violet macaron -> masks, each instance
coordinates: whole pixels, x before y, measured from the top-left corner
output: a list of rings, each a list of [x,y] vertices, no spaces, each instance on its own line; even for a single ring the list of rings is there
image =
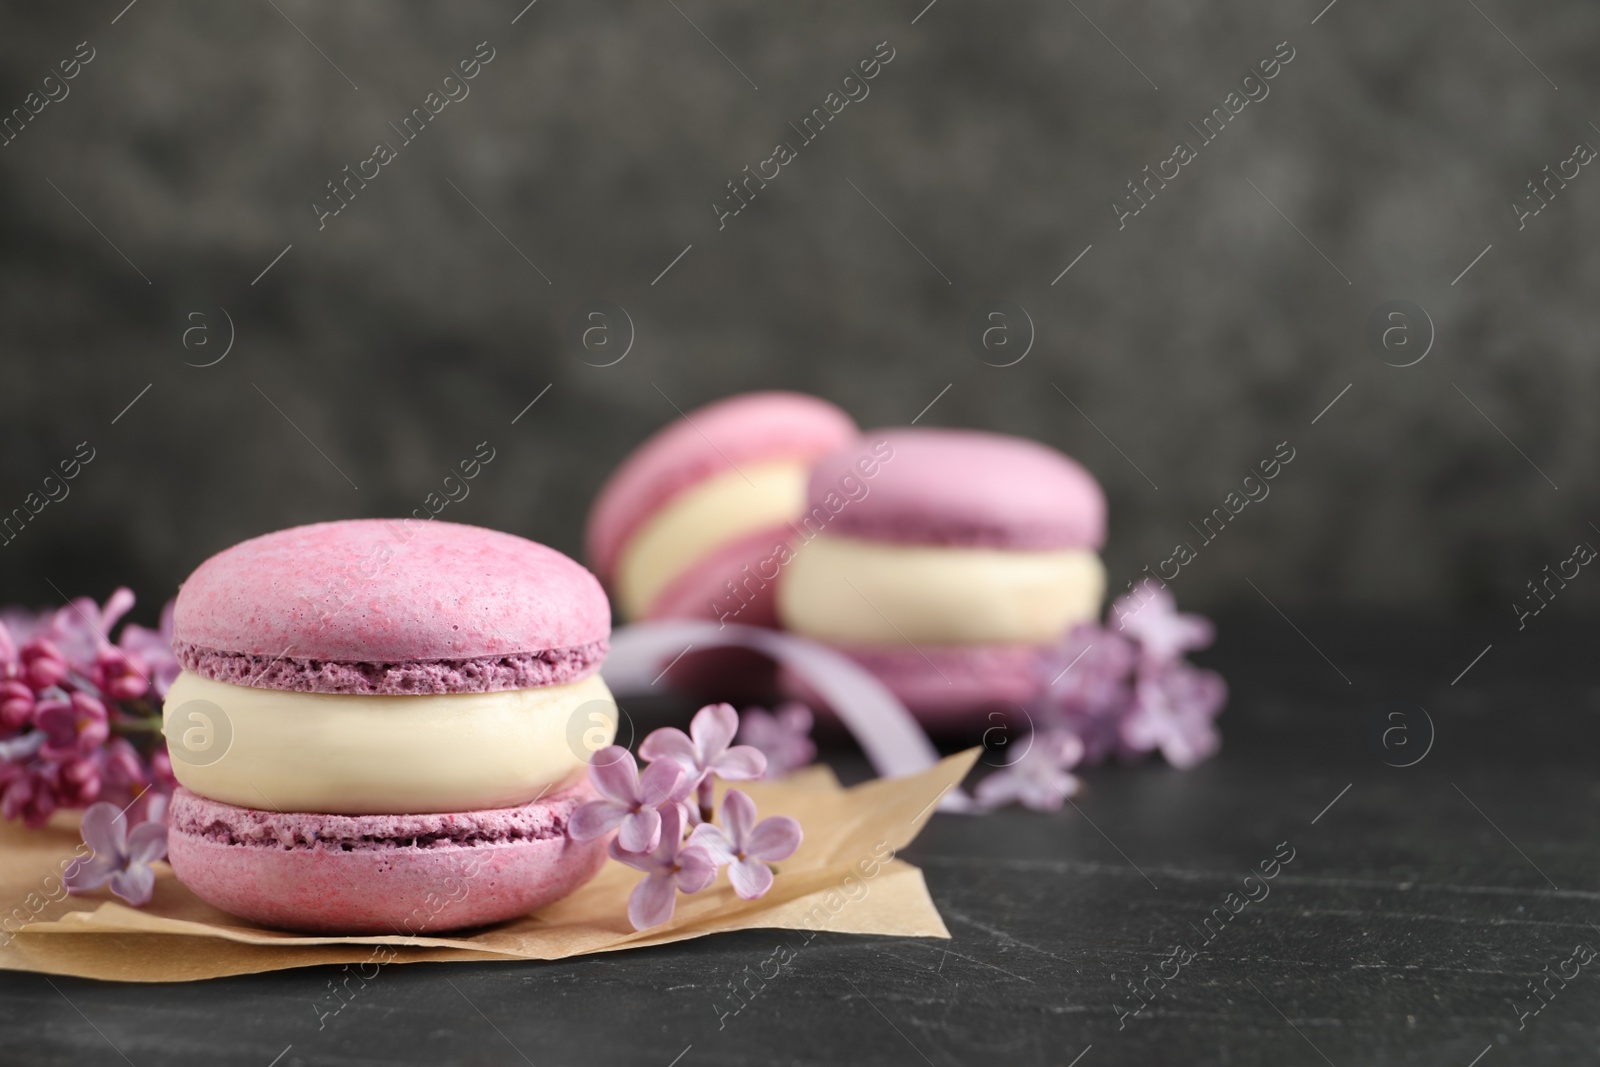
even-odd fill
[[[1097,554],[1105,538],[1106,504],[1094,478],[1068,456],[1035,441],[978,431],[908,428],[875,432],[819,461],[811,475],[802,537],[779,590],[777,607],[784,627],[835,646],[872,671],[928,725],[957,726],[985,707],[1025,700],[1041,687],[1034,667],[1040,650],[1059,641],[1075,624],[1098,617],[1105,588],[1104,569]]]
[[[804,509],[807,479],[813,462],[855,438],[858,430],[848,415],[824,400],[791,392],[757,392],[727,398],[686,414],[643,442],[604,484],[587,518],[586,545],[587,557],[611,591],[622,615],[630,619],[707,618],[750,625],[774,625],[773,599],[780,551],[793,542],[791,526]]]
[[[605,841],[574,842],[565,833],[573,808],[593,796],[586,775],[588,757],[614,738],[617,709],[598,672],[609,645],[609,604],[596,578],[562,553],[512,535],[458,524],[408,519],[331,522],[288,529],[243,542],[203,562],[178,592],[173,643],[183,670],[166,695],[163,727],[179,787],[170,805],[169,860],[177,878],[208,903],[250,920],[282,928],[346,934],[436,932],[506,920],[561,898],[591,879],[605,859]]]

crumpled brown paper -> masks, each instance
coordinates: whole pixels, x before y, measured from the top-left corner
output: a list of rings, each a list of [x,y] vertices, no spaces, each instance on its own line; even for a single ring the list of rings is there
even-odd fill
[[[963,779],[978,756],[973,750],[948,758],[916,776],[871,781],[847,790],[820,765],[779,781],[742,783],[764,816],[786,814],[800,820],[806,836],[798,852],[780,864],[771,892],[756,901],[740,900],[724,876],[702,893],[680,897],[673,920],[646,931],[633,931],[626,914],[626,897],[641,875],[618,863],[608,863],[594,880],[569,897],[530,916],[460,936],[321,936],[287,933],[249,925],[198,900],[160,863],[154,900],[142,910],[127,907],[105,893],[65,897],[58,877],[80,845],[75,820],[59,817],[46,829],[30,830],[12,822],[0,824],[0,968],[124,981],[182,981],[323,964],[370,964],[465,960],[552,959],[666,943],[729,930],[768,928],[949,938],[918,869],[891,856],[915,838],[943,795]]]

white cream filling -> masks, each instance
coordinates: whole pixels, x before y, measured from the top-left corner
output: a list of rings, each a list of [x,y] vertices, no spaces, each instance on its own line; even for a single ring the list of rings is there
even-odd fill
[[[464,811],[520,805],[559,787],[582,772],[592,753],[612,742],[618,720],[615,702],[598,674],[566,685],[486,693],[392,696],[314,694],[241,687],[182,672],[165,698],[163,723],[175,776],[191,792],[222,802],[255,809],[343,814],[413,814]]]
[[[1073,623],[1097,617],[1105,588],[1105,571],[1096,553],[1086,550],[1030,551],[875,542],[823,534],[797,548],[777,591],[779,614],[786,629],[834,643],[873,645],[1011,643],[1044,643],[1061,636]]]
[[[808,469],[803,463],[787,460],[748,465],[713,476],[677,495],[639,527],[621,552],[615,571],[615,589],[623,614],[635,620],[644,616],[658,595],[689,567],[721,547],[755,531],[796,519],[804,509]]]

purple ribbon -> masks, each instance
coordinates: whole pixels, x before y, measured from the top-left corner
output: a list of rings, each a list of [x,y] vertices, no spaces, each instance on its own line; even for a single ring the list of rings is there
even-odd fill
[[[870,672],[837,651],[809,639],[773,629],[690,620],[669,620],[629,625],[612,632],[610,651],[601,673],[616,697],[651,694],[667,668],[687,651],[742,647],[764,654],[805,681],[828,705],[854,736],[874,768],[884,777],[899,777],[918,773],[939,762],[940,756],[924,731],[894,694]],[[943,797],[939,810],[957,813],[973,813],[973,799],[958,788]]]

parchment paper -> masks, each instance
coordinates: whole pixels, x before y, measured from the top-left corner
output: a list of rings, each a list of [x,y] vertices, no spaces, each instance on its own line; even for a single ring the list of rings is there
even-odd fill
[[[618,863],[608,863],[592,882],[562,901],[521,919],[458,935],[336,937],[287,933],[250,925],[200,901],[158,863],[155,897],[144,909],[129,908],[104,891],[90,896],[65,896],[58,876],[81,846],[74,817],[60,815],[45,829],[29,830],[14,822],[0,823],[0,968],[124,981],[183,981],[322,964],[380,964],[462,960],[552,959],[666,943],[729,930],[765,928],[949,938],[918,869],[891,856],[916,837],[942,797],[966,776],[979,752],[970,749],[911,777],[873,780],[846,791],[825,767],[815,767],[781,780],[740,784],[756,801],[762,817],[784,813],[800,820],[806,837],[795,855],[778,864],[774,888],[761,900],[743,901],[734,894],[724,873],[710,889],[680,898],[672,921],[643,932],[632,930],[626,915],[626,896],[642,875]]]

